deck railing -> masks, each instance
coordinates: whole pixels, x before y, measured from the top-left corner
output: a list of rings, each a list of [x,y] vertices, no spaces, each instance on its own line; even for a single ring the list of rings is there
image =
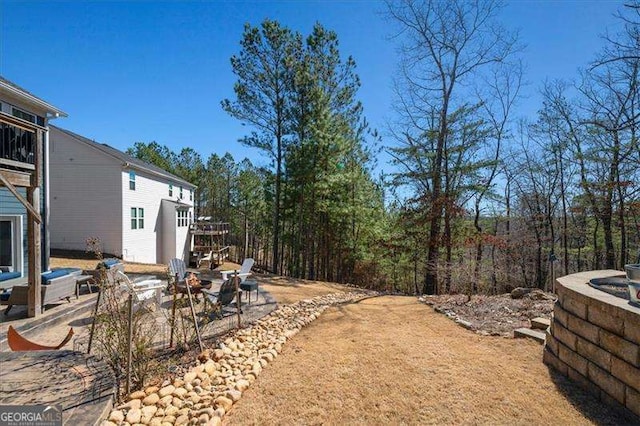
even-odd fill
[[[0,123],[0,166],[4,165],[31,170],[35,169],[36,151],[36,143],[37,139],[35,129],[30,129],[25,126],[16,125],[2,120]]]
[[[229,223],[217,222],[219,223],[207,222],[195,222],[190,225],[190,233],[204,233],[219,234],[228,233],[230,228]]]

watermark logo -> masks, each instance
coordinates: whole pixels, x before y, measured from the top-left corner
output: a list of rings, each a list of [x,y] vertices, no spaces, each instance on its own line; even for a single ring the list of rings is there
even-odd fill
[[[62,426],[62,407],[57,403],[52,405],[0,405],[0,426]]]

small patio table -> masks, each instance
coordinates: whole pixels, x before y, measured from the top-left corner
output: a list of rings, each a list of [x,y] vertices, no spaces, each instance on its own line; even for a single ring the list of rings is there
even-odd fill
[[[78,275],[76,278],[76,299],[80,298],[79,297],[79,292],[81,285],[86,284],[90,294],[92,294],[92,290],[91,287],[93,276],[91,275]]]
[[[246,292],[248,292],[248,302],[250,305],[251,301],[251,293],[254,289],[256,292],[256,302],[258,298],[258,282],[254,281],[245,280],[244,282],[240,284],[240,289]]]

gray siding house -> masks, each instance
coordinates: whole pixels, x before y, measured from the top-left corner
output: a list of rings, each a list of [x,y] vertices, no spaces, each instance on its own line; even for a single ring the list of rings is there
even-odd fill
[[[0,76],[0,288],[7,288],[22,284],[29,283],[29,298],[28,309],[30,317],[40,313],[40,272],[48,269],[49,253],[49,229],[48,225],[49,211],[49,134],[48,123],[51,118],[66,117],[65,113],[13,83]]]

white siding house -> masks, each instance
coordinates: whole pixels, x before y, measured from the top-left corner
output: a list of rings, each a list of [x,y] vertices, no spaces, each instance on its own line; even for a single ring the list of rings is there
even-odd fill
[[[50,138],[51,150],[51,247],[57,249],[85,250],[87,238],[99,237],[103,252],[113,254],[129,261],[143,263],[166,263],[174,257],[185,258],[189,251],[188,226],[193,217],[193,201],[194,185],[153,165],[141,161],[107,145],[98,143],[69,131],[52,126]]]

